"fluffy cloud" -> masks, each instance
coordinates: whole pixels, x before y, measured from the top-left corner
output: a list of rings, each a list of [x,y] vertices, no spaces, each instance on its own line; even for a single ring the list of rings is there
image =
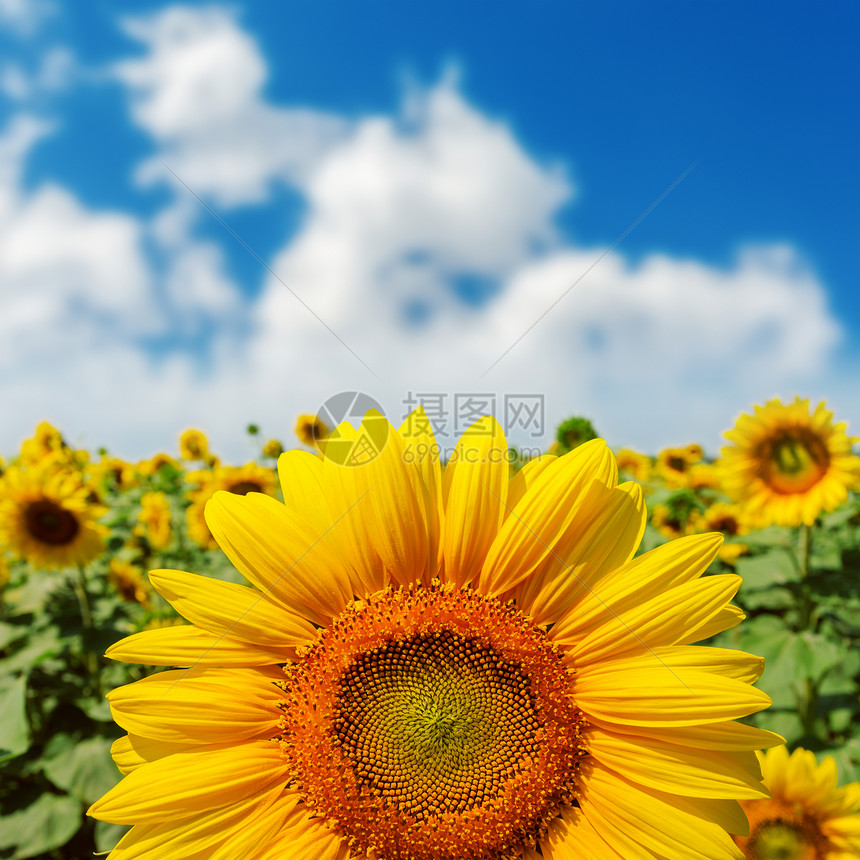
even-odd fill
[[[209,195],[220,206],[264,201],[274,181],[299,183],[329,147],[344,135],[348,125],[345,121],[314,110],[278,108],[263,100],[261,91],[266,79],[266,64],[253,40],[239,28],[231,11],[216,7],[200,9],[173,7],[153,17],[126,19],[123,29],[147,49],[143,58],[118,63],[114,73],[132,94],[132,117],[160,146],[159,157],[145,162],[137,172],[141,182],[173,181],[162,160],[197,193]]]
[[[658,253],[633,265],[619,249],[611,252],[560,301],[556,301],[606,249],[573,247],[555,227],[557,213],[574,195],[563,168],[535,160],[504,125],[470,104],[451,75],[432,88],[411,88],[394,114],[348,119],[271,103],[262,95],[267,69],[258,47],[230,13],[218,8],[176,8],[124,23],[144,54],[116,65],[115,76],[128,91],[133,121],[151,136],[154,153],[136,172],[143,181],[165,180],[162,159],[197,193],[217,207],[263,202],[278,182],[290,186],[303,196],[306,215],[297,232],[284,238],[258,300],[241,304],[216,242],[196,239],[198,219],[210,217],[182,187],[151,222],[118,212],[91,212],[68,190],[50,185],[24,192],[19,185],[23,158],[46,128],[30,119],[12,125],[0,144],[0,273],[6,313],[0,333],[16,344],[16,371],[4,366],[4,397],[21,422],[0,443],[6,450],[38,419],[48,416],[91,443],[104,441],[127,456],[167,447],[184,426],[197,423],[213,433],[217,448],[235,459],[245,455],[240,432],[249,419],[286,438],[295,416],[345,388],[368,391],[399,418],[406,393],[496,393],[544,393],[550,424],[569,412],[591,415],[612,443],[654,447],[698,438],[714,448],[718,431],[751,402],[796,389],[825,393],[840,329],[828,310],[825,289],[789,247],[747,248],[723,269]],[[155,357],[140,346],[144,334],[189,345]]]

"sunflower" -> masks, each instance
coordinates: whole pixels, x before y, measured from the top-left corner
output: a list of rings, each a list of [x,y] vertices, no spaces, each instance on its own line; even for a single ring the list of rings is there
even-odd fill
[[[741,580],[732,574],[699,578],[721,546],[719,534],[689,536],[634,558],[646,517],[641,486],[618,482],[614,458],[602,440],[589,441],[563,457],[541,457],[529,463],[509,482],[504,435],[494,419],[486,417],[465,433],[442,474],[433,439],[408,420],[369,463],[349,468],[302,451],[286,452],[278,461],[285,503],[261,494],[217,493],[206,505],[206,519],[220,546],[251,583],[251,588],[169,569],[150,573],[153,586],[191,625],[137,633],[108,649],[112,659],[178,667],[120,688],[109,695],[114,718],[129,734],[114,744],[114,757],[125,778],[89,809],[98,820],[134,825],[110,855],[115,860],[148,856],[312,860],[486,860],[585,857],[597,860],[726,860],[742,856],[728,833],[749,833],[738,800],[765,797],[754,750],[781,742],[778,736],[733,721],[769,705],[768,696],[753,687],[764,661],[743,652],[692,645],[744,617],[730,602]],[[343,438],[361,439],[370,430],[339,426]]]
[[[821,401],[812,413],[809,400],[796,397],[793,403],[785,405],[778,399],[771,400],[763,407],[755,405],[754,415],[742,414],[732,429],[724,435],[733,444],[722,449],[723,485],[728,495],[740,502],[765,525],[774,524],[787,526],[812,525],[820,512],[833,510],[847,498],[847,490],[855,481],[860,459],[851,453],[851,445],[858,440],[847,437],[845,423],[833,424],[833,415]]]
[[[310,414],[303,414],[298,417],[295,427],[295,433],[299,440],[305,445],[311,447],[316,447],[318,443],[327,438],[330,433],[330,429],[318,416]]]
[[[277,459],[284,450],[283,444],[278,439],[270,439],[263,445],[262,454],[266,457],[274,459]]]
[[[207,436],[201,431],[193,428],[185,431],[181,434],[179,442],[181,459],[189,461],[204,460],[209,456],[209,448]]]
[[[149,477],[158,474],[161,470],[166,468],[172,470],[181,471],[181,466],[174,458],[165,453],[159,453],[148,459],[140,461],[137,465],[138,474],[144,477]]]
[[[856,782],[841,787],[837,787],[837,768],[834,759],[828,756],[819,765],[812,751],[798,748],[790,756],[785,746],[779,746],[759,755],[765,784],[773,795],[769,799],[741,801],[751,826],[750,837],[735,837],[747,860],[852,860],[860,855],[860,783]]]
[[[35,465],[41,462],[45,457],[63,452],[67,447],[59,430],[49,423],[44,421],[37,425],[34,435],[22,443],[20,454],[20,462],[24,465]]]
[[[151,607],[151,599],[152,591],[140,568],[128,562],[115,558],[110,561],[108,576],[108,580],[123,600],[129,602],[135,602],[147,609]]]
[[[92,501],[92,490],[83,481],[79,473],[50,467],[45,460],[40,466],[10,468],[0,481],[0,543],[14,555],[42,568],[54,569],[87,563],[102,554],[108,529],[96,520],[107,512],[106,508]]]
[[[94,482],[110,490],[126,490],[138,485],[138,472],[132,464],[116,457],[104,455],[98,463],[93,463],[89,466],[88,473]]]
[[[682,447],[673,447],[664,449],[656,456],[656,470],[668,488],[681,488],[689,486],[689,473],[692,466],[702,458],[702,448],[696,444],[692,444]]]
[[[640,482],[646,482],[651,478],[652,464],[652,460],[648,455],[642,454],[628,448],[624,448],[619,450],[616,456],[617,467],[620,473],[627,475]]]
[[[134,530],[135,534],[146,538],[153,549],[160,550],[168,546],[172,536],[170,504],[165,492],[147,492],[142,495],[140,500],[141,510],[138,516],[138,524]]]
[[[718,531],[730,537],[746,534],[750,531],[749,525],[745,519],[743,509],[738,505],[721,502],[715,502],[704,511],[701,522],[703,530]]]

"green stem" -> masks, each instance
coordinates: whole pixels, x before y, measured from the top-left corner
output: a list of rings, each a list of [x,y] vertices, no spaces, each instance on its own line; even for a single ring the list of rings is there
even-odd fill
[[[810,560],[812,545],[812,527],[803,523],[800,527],[798,538],[798,554],[799,570],[801,579],[799,601],[799,627],[801,631],[810,629],[813,615],[814,603],[808,579],[810,568]]]
[[[79,565],[77,569],[77,576],[74,582],[75,592],[79,605],[83,627],[83,643],[85,662],[89,673],[92,690],[97,697],[101,698],[101,687],[98,655],[91,648],[92,634],[94,626],[85,573],[83,566]]]

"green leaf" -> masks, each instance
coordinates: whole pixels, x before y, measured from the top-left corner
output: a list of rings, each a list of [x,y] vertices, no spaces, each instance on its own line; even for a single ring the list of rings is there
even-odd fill
[[[795,562],[789,552],[781,550],[773,550],[764,554],[748,557],[742,557],[737,560],[736,571],[743,579],[741,590],[742,597],[748,591],[764,589],[774,585],[782,585],[799,580],[799,572]]]
[[[81,825],[83,811],[80,803],[73,798],[51,794],[43,794],[39,799],[24,809],[0,818],[0,848],[18,847],[12,856],[13,860],[23,860],[56,849],[71,839]]]
[[[26,752],[29,746],[29,729],[26,711],[26,681],[23,677],[0,679],[0,761],[5,761]]]
[[[67,791],[83,803],[90,804],[102,796],[119,781],[120,775],[110,756],[111,741],[105,738],[95,737],[76,742],[67,735],[55,737],[46,749],[46,759],[44,763],[44,772],[54,785]]]

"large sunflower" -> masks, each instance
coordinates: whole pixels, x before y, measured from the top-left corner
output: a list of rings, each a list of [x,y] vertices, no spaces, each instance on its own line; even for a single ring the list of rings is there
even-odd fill
[[[772,794],[772,798],[741,802],[751,825],[751,836],[735,838],[749,860],[855,860],[860,854],[860,782],[838,787],[836,762],[827,756],[819,766],[812,751],[799,748],[790,755],[783,745],[760,755],[765,784]]]
[[[700,577],[721,546],[720,535],[688,536],[633,559],[646,522],[640,485],[618,484],[615,461],[602,439],[586,443],[563,457],[541,456],[509,480],[504,436],[494,419],[481,419],[461,440],[443,475],[432,438],[411,431],[427,422],[407,421],[369,463],[349,468],[305,452],[287,452],[278,461],[285,504],[261,494],[217,494],[206,507],[207,520],[221,547],[254,589],[176,571],[154,571],[150,581],[191,625],[137,633],[107,651],[113,659],[179,667],[118,689],[109,695],[114,717],[129,734],[114,744],[115,761],[127,776],[89,810],[99,820],[135,825],[110,855],[115,860],[150,857],[321,860],[474,860],[587,858],[591,860],[720,860],[743,857],[728,833],[749,833],[738,800],[765,797],[755,750],[781,741],[777,736],[733,721],[769,705],[768,696],[753,687],[764,661],[747,653],[691,645],[739,622],[743,615],[729,603],[741,580],[733,575]],[[339,438],[363,438],[371,431],[340,425]]]
[[[857,440],[847,436],[845,423],[833,424],[833,415],[821,401],[812,413],[809,400],[796,397],[794,402],[785,405],[778,399],[770,400],[764,407],[755,405],[753,415],[743,414],[725,437],[734,444],[722,449],[723,487],[730,496],[743,503],[751,515],[759,519],[761,525],[775,524],[789,526],[812,525],[820,512],[833,510],[846,499],[848,489],[856,480],[860,459],[852,455],[851,446]]]
[[[42,568],[59,568],[87,563],[102,554],[108,529],[97,520],[107,512],[105,507],[92,501],[92,490],[84,484],[79,474],[52,466],[47,461],[41,465],[9,468],[0,481],[0,543],[14,555]]]

